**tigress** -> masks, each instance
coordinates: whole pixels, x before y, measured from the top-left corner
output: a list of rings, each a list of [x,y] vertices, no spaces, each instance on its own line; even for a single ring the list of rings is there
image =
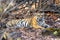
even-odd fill
[[[12,21],[7,22],[6,26],[9,27],[19,28],[20,27],[28,27],[39,28],[44,28],[46,26],[47,28],[48,25],[44,23],[44,17],[41,16],[41,14],[36,14],[36,15],[30,18],[20,19],[14,20],[10,20]],[[44,27],[42,27],[42,26],[43,26]]]

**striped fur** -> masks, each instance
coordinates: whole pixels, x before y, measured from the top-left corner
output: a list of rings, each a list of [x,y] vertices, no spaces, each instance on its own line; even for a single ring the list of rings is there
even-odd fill
[[[36,21],[41,19],[40,16],[34,16],[30,18],[26,18],[26,19],[13,20],[8,22],[8,21],[6,25],[7,27],[15,27],[15,28],[19,28],[19,27],[33,27],[33,28],[43,28],[41,27],[43,23],[43,20],[40,21]],[[40,24],[39,23],[40,23]],[[39,25],[38,24],[39,24]]]

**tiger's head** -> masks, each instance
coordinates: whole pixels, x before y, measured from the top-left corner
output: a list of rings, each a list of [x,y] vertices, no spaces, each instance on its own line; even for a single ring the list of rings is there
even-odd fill
[[[36,21],[38,25],[44,27],[45,28],[49,27],[49,25],[45,23],[44,13],[40,13],[36,14]]]

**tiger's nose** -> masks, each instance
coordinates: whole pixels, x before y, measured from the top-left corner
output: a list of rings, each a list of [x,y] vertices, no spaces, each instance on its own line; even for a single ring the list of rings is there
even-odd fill
[[[43,27],[45,28],[49,27],[47,26],[47,25]]]
[[[43,25],[44,28],[48,28],[50,26],[48,25]]]

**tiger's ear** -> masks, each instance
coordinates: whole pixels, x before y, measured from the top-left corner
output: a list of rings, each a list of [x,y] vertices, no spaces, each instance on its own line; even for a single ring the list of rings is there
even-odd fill
[[[41,13],[37,13],[36,15],[35,13],[35,16],[41,18],[42,16],[42,14]]]

